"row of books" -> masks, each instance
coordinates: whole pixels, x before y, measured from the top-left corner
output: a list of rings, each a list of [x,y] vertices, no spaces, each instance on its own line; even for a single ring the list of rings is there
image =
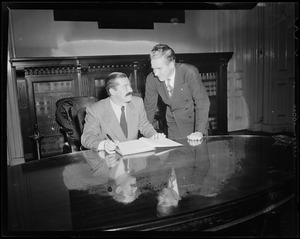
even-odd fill
[[[217,128],[217,117],[209,117],[209,123],[212,130],[216,130]]]
[[[207,82],[203,82],[203,83],[206,88],[206,89],[208,96],[215,96],[217,93],[217,82],[215,81],[205,81]]]
[[[217,78],[217,73],[215,72],[212,72],[208,73],[199,73],[200,75],[200,77],[202,81],[211,80],[216,80]]]

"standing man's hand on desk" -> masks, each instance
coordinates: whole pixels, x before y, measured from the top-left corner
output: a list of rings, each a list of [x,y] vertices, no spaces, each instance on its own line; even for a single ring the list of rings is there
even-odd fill
[[[192,133],[189,135],[187,137],[188,140],[201,140],[203,138],[203,134],[200,132],[195,132],[193,133]]]
[[[154,134],[151,138],[152,139],[159,139],[166,138],[166,135],[163,133],[158,133]]]

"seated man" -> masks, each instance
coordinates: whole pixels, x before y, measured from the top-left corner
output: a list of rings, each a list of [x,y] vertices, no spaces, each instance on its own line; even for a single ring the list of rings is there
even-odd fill
[[[90,149],[99,150],[97,151],[104,150],[110,154],[114,153],[117,146],[117,142],[120,142],[128,140],[133,140],[138,138],[138,130],[145,137],[156,139],[165,137],[165,135],[161,133],[157,133],[153,126],[150,123],[147,118],[142,98],[138,97],[132,95],[133,91],[129,80],[125,73],[118,72],[112,72],[106,79],[106,89],[109,96],[108,98],[101,100],[92,104],[86,108],[85,124],[81,138],[81,142],[84,147]]]

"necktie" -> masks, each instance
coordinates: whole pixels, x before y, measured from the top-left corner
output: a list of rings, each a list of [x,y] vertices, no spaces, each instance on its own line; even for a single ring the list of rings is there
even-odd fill
[[[125,168],[124,168],[127,173],[131,172],[130,171],[129,164],[129,157],[126,162],[127,163],[124,163]]]
[[[121,113],[120,124],[123,131],[127,139],[128,133],[127,124],[125,116],[125,112],[124,111],[125,107],[123,105],[121,108],[122,113],[121,111]]]
[[[172,97],[173,89],[173,88],[170,84],[171,79],[167,79],[167,84],[166,85],[169,97]]]

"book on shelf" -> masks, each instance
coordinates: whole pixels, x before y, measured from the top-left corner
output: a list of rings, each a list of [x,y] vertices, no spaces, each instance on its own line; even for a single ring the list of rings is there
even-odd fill
[[[167,147],[165,148],[172,147],[178,147],[183,145],[179,143],[167,138],[158,139],[154,139],[142,137],[136,140],[131,140],[118,143],[118,147],[116,151],[123,156],[145,152],[154,151],[157,149],[155,148],[160,148]]]

